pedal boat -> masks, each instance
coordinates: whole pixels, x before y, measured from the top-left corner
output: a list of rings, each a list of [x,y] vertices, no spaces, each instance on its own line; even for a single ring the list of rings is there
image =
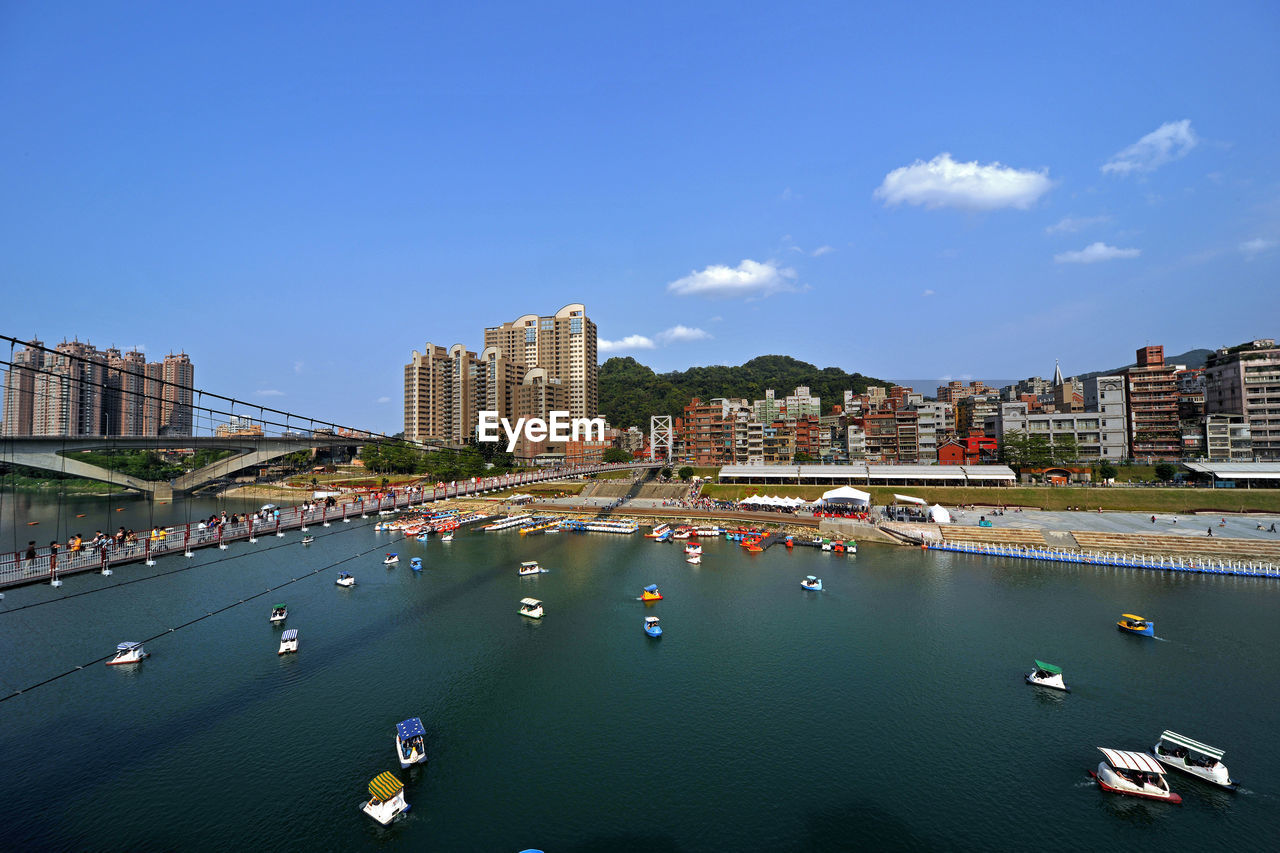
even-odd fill
[[[527,576],[540,574],[543,571],[537,561],[523,561],[518,570],[518,576]]]
[[[689,556],[701,555],[703,550],[702,545],[695,543],[689,543],[685,545],[685,554]]]
[[[1061,668],[1038,660],[1034,660],[1035,669],[1025,676],[1026,684],[1056,689],[1066,692],[1071,692],[1064,682]]]
[[[646,586],[642,592],[641,601],[654,601],[661,600],[663,597],[659,591],[656,584],[653,584]]]
[[[646,635],[652,638],[660,638],[662,635],[662,629],[659,624],[659,617],[653,616],[649,616],[644,618],[644,631]]]
[[[396,725],[395,741],[397,756],[402,768],[406,768],[414,764],[424,763],[428,760],[425,748],[425,732],[421,719],[416,717],[402,721]]]
[[[306,545],[311,544],[314,540],[314,536],[304,536],[301,541],[301,544]]]
[[[686,557],[686,562],[692,564],[697,565],[701,563],[701,554],[694,554]]]
[[[276,603],[273,607],[269,620],[272,623],[280,623],[286,620],[288,613],[286,603]]]
[[[530,598],[523,598],[520,603],[519,614],[525,616],[536,619],[542,618],[544,614],[542,602],[536,599]]]
[[[392,772],[383,772],[376,777],[369,783],[368,790],[371,798],[360,807],[363,812],[384,826],[389,824],[399,815],[410,810],[410,805],[404,800],[404,785]]]
[[[822,591],[822,580],[814,576],[807,576],[801,583],[802,587],[808,590],[817,591]]]
[[[1215,785],[1232,790],[1238,789],[1238,783],[1230,779],[1228,769],[1221,761],[1224,752],[1166,729],[1162,734],[1153,749],[1153,756],[1165,767],[1180,770]]]
[[[1117,623],[1117,629],[1123,632],[1134,634],[1142,636],[1154,637],[1154,623],[1139,616],[1132,614],[1122,614],[1121,618]]]
[[[651,533],[645,534],[647,538],[664,539],[670,534],[670,525],[661,522],[660,524],[653,526]]]
[[[418,557],[411,558],[410,566],[413,571],[418,572],[422,571],[423,564],[422,563],[422,559]]]
[[[346,572],[340,572],[335,582],[337,585],[345,587],[353,587],[356,583],[355,578],[350,574]]]
[[[1180,795],[1171,791],[1165,779],[1165,772],[1161,764],[1150,756],[1142,753],[1098,747],[1105,758],[1091,774],[1102,789],[1108,792],[1181,804]]]
[[[393,565],[398,563],[398,553],[387,553],[382,564],[387,565]]]
[[[296,653],[298,649],[298,629],[288,629],[281,634],[280,647],[279,645],[278,655],[283,655],[289,653]]]
[[[110,660],[106,661],[106,665],[119,665],[136,664],[150,656],[141,642],[123,642],[118,644],[115,654]]]

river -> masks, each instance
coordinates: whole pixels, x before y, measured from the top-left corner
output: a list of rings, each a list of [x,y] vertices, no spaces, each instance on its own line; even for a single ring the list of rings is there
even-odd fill
[[[0,603],[1,681],[7,694],[70,673],[0,703],[0,794],[7,803],[6,847],[25,850],[429,849],[443,851],[672,851],[1096,849],[1269,849],[1280,826],[1280,749],[1275,738],[1280,585],[1268,580],[1156,574],[864,545],[855,557],[781,546],[754,555],[724,540],[707,541],[701,566],[684,563],[679,547],[634,536],[461,533],[452,543],[405,541],[358,521],[313,529],[315,544],[302,546],[297,532],[115,571],[68,578],[64,586],[13,588]],[[1104,794],[1086,774],[1102,758],[1095,746],[1147,751],[1166,727],[1221,748],[1242,791],[1232,794],[1172,772],[1181,807]],[[385,829],[357,811],[369,779],[387,769],[402,776],[412,811]],[[425,722],[430,763],[398,771],[392,741],[394,723],[415,715]],[[151,507],[132,501],[121,514],[94,497],[83,530],[152,524]],[[87,666],[123,641],[156,637],[140,667]],[[1063,666],[1068,696],[1023,684],[1034,657]],[[279,630],[266,621],[275,600],[289,603],[287,627],[299,629],[299,654],[277,657]],[[1153,618],[1159,640],[1121,635],[1113,625],[1122,611]],[[27,498],[26,518],[78,515],[77,503]],[[195,503],[153,510],[171,524],[224,506]],[[546,617],[535,623],[515,613],[526,595],[545,601]],[[640,629],[644,615],[660,615],[666,635],[650,641]],[[636,600],[645,584],[659,583],[665,600],[648,605]],[[517,578],[516,565],[534,558],[550,571]],[[821,594],[800,589],[807,573],[825,579]],[[333,585],[342,569],[359,579],[353,590]],[[381,565],[390,550],[402,558],[393,569]]]

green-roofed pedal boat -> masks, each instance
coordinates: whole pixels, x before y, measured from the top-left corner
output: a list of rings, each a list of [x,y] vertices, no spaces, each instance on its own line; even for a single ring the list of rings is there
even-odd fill
[[[361,810],[382,825],[387,825],[398,816],[410,810],[410,805],[404,800],[404,785],[396,775],[390,772],[383,772],[370,781],[368,788],[370,799],[361,805]]]
[[[1174,732],[1165,730],[1153,749],[1152,755],[1164,766],[1182,771],[1215,785],[1235,791],[1239,784],[1231,779],[1227,768],[1222,762],[1224,751],[1204,744]]]
[[[1070,692],[1063,679],[1062,668],[1035,659],[1035,669],[1024,677],[1027,684],[1060,690],[1066,692]]]
[[[288,613],[286,603],[278,603],[273,606],[269,621],[272,623],[282,623],[287,619]]]

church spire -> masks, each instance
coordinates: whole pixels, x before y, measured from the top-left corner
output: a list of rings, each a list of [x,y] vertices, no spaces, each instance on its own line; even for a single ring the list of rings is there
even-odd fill
[[[1059,387],[1063,386],[1064,382],[1058,362],[1055,358],[1055,369],[1053,383],[1054,387]]]

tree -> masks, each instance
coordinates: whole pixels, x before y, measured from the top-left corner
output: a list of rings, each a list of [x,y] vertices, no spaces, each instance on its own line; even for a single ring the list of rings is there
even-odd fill
[[[1173,480],[1177,472],[1177,466],[1169,462],[1159,462],[1154,467],[1154,472],[1157,479],[1163,482],[1167,482]]]
[[[1095,476],[1098,481],[1107,481],[1112,480],[1117,476],[1118,471],[1114,465],[1107,461],[1103,461],[1095,468]]]
[[[793,457],[793,462],[797,464],[809,463],[815,461],[813,457],[808,453],[804,451],[797,451]]]
[[[633,461],[632,455],[626,451],[620,448],[607,448],[602,455],[602,461],[608,464],[625,463]]]
[[[660,477],[665,480],[669,480],[673,474],[672,468],[668,467],[663,467],[660,472]]]
[[[1079,454],[1078,444],[1074,436],[1067,435],[1056,438],[1052,449],[1053,463],[1059,465],[1068,465],[1077,461]]]
[[[694,469],[689,466],[683,466],[678,470],[677,475],[682,481],[689,481],[694,475]]]

